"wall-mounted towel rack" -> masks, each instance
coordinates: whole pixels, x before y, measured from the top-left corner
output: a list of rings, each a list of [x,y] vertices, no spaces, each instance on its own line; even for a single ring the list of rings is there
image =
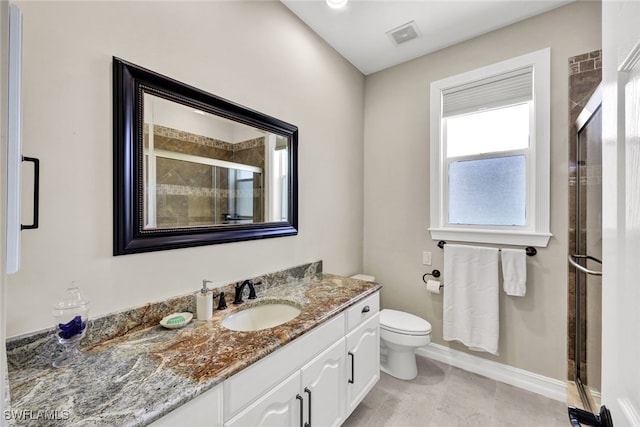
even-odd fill
[[[537,252],[536,248],[529,246],[530,247],[526,247],[525,250],[527,256],[534,256],[538,253]],[[445,244],[446,244],[446,241],[440,240],[437,244],[437,246],[441,249],[443,249]],[[501,249],[497,249],[500,251],[501,251]]]

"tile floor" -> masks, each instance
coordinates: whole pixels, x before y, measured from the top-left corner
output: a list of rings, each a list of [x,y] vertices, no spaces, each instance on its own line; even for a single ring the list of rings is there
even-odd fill
[[[401,381],[383,373],[378,383],[346,421],[343,427],[456,427],[460,426],[487,427],[566,427],[571,426],[567,416],[567,404],[560,402],[435,361],[418,356],[418,377],[411,381]]]

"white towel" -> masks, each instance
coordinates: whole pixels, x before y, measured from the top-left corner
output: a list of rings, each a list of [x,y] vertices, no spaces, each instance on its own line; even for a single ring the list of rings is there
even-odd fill
[[[526,292],[526,252],[522,249],[503,249],[501,251],[502,270],[503,280],[503,289],[506,294],[512,296],[525,296]]]
[[[448,341],[456,340],[461,342],[473,350],[480,350],[498,355],[499,323],[499,312],[498,249],[448,244],[444,246],[444,274],[445,284],[443,301],[444,305],[443,320],[443,338]]]

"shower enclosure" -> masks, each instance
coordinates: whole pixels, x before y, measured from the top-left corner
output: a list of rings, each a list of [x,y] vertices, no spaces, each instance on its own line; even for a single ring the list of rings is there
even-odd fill
[[[585,409],[593,411],[599,408],[599,403],[601,376],[601,305],[602,209],[602,191],[601,126],[602,122],[601,99],[601,88],[598,87],[578,118],[575,124],[577,133],[576,144],[575,218],[573,226],[575,230],[575,247],[570,248],[569,260],[570,268],[575,268],[575,322],[573,326],[575,330],[575,345],[573,356],[575,384]]]

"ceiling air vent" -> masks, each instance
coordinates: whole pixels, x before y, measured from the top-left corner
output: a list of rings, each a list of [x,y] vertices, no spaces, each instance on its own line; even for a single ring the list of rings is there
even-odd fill
[[[391,30],[386,33],[390,38],[395,45],[397,46],[404,43],[414,39],[420,37],[421,35],[416,25],[415,21],[411,21]]]

